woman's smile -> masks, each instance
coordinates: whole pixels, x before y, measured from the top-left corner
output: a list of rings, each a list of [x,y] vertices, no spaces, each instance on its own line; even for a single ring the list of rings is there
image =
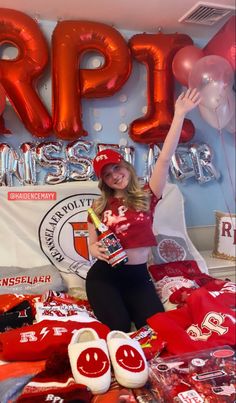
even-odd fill
[[[102,174],[102,178],[105,183],[110,187],[116,189],[124,189],[128,186],[130,177],[130,174],[126,167],[121,164],[108,164],[104,169]]]

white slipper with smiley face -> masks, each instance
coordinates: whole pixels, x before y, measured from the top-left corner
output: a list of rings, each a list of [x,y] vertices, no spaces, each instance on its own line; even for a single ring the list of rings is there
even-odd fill
[[[111,380],[111,369],[108,351],[105,340],[99,338],[99,337],[95,330],[91,328],[82,328],[76,332],[72,338],[70,343],[68,346],[68,352],[72,373],[75,381],[88,387],[93,394],[101,394],[106,392],[109,388]]]
[[[132,339],[125,333],[121,331],[111,331],[107,337],[107,344],[111,361],[116,379],[119,384],[125,387],[130,388],[138,388],[144,386],[148,379],[148,368],[145,356],[140,345],[136,340]]]

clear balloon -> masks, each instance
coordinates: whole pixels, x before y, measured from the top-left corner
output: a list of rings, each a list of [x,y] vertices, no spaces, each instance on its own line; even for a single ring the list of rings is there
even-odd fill
[[[199,110],[202,117],[211,126],[220,130],[226,126],[230,121],[234,113],[234,95],[232,89],[234,81],[234,77],[233,70],[228,61],[220,56],[212,55],[214,56],[206,56],[200,59],[195,65],[189,76],[189,87],[198,89],[202,99],[199,105]]]
[[[172,67],[173,73],[177,81],[178,81],[183,85],[187,87],[188,83],[189,75],[193,68],[195,64],[200,58],[204,57],[204,53],[203,50],[193,45],[189,45],[184,47],[178,51],[174,57],[172,64]]]
[[[199,110],[202,117],[209,125],[216,129],[220,130],[227,127],[231,121],[231,126],[235,118],[235,96],[233,90],[226,87],[222,88],[222,86],[217,83],[213,82],[207,85],[202,91],[203,95],[203,100],[199,106]]]
[[[56,171],[56,173],[47,173],[45,177],[45,183],[54,185],[62,182],[66,180],[68,176],[68,165],[65,159],[61,157],[55,157],[49,154],[60,153],[62,150],[62,145],[58,142],[42,142],[36,147],[36,151],[37,161],[42,166],[48,168],[54,168]]]
[[[233,70],[229,62],[221,56],[212,55],[210,56],[206,56],[198,60],[192,70],[189,76],[189,88],[196,88],[201,92],[205,86],[212,82],[216,82],[223,88],[227,86],[232,88],[234,81],[234,75]]]

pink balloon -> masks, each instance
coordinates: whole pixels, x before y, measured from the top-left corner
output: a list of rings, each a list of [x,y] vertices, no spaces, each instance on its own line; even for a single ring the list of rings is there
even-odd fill
[[[184,47],[179,50],[174,57],[172,64],[172,70],[175,77],[182,85],[187,86],[188,86],[188,83],[189,75],[197,61],[203,57],[204,57],[204,52],[199,48],[193,45],[189,45],[189,46]]]

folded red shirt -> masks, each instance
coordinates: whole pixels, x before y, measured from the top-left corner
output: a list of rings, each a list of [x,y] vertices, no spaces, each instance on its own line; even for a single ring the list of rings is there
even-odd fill
[[[19,329],[10,330],[4,333],[0,334],[0,343],[1,359],[8,361],[33,361],[47,359],[53,351],[57,351],[58,347],[63,347],[68,345],[75,331],[85,327],[88,328],[92,328],[98,333],[99,337],[105,339],[110,330],[109,327],[98,321],[84,322],[85,323],[80,322],[70,321],[65,322],[49,320],[45,320],[35,324],[23,327]]]
[[[205,289],[202,287],[192,292],[184,306],[175,310],[155,314],[147,320],[148,324],[153,328],[160,338],[167,342],[166,349],[173,354],[180,354],[185,352],[196,351],[213,347],[225,345],[235,346],[236,340],[235,313],[232,309],[228,308],[214,297]]]

